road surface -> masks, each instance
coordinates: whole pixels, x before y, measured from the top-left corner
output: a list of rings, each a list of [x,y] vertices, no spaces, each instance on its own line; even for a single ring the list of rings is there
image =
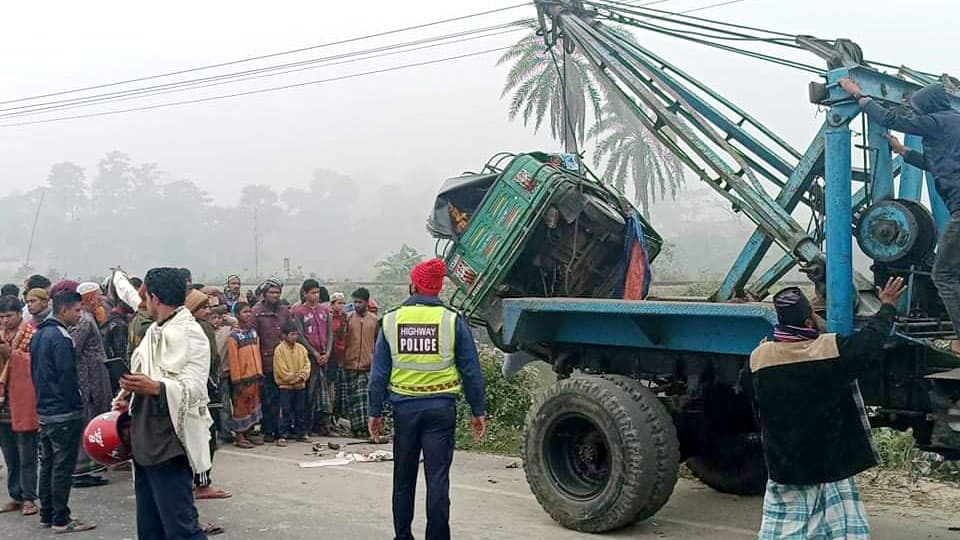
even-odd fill
[[[244,451],[227,446],[215,455],[214,482],[233,492],[233,499],[198,502],[202,521],[213,521],[227,529],[223,539],[311,540],[315,539],[360,540],[393,538],[390,507],[391,463],[367,463],[333,467],[300,469],[298,462],[333,457],[334,451],[325,450],[319,458],[313,455],[309,444],[291,443],[287,449],[268,446]],[[562,540],[586,537],[557,526],[540,508],[526,486],[522,468],[508,468],[516,459],[458,452],[452,474],[452,527],[457,540],[549,539]],[[737,540],[754,538],[759,523],[760,499],[721,495],[691,480],[681,479],[669,503],[652,519],[603,537],[615,539],[690,539]],[[115,540],[135,538],[135,505],[130,472],[109,471],[110,486],[72,490],[71,505],[75,516],[98,523],[97,530],[70,536],[82,540]],[[960,533],[948,530],[959,521],[931,511],[868,505],[875,540],[960,539]],[[39,520],[14,514],[0,515],[0,539],[52,538],[56,535],[39,528]],[[420,486],[415,534],[423,538],[423,490]],[[361,451],[372,447],[350,446],[346,450]]]

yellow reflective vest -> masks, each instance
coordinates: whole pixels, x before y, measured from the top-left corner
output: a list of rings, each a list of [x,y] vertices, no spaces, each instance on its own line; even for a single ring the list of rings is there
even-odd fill
[[[389,388],[394,393],[410,396],[427,396],[441,394],[459,394],[462,389],[460,376],[455,364],[456,313],[444,306],[426,305],[406,305],[385,314],[382,323],[384,336],[390,348],[392,360]]]

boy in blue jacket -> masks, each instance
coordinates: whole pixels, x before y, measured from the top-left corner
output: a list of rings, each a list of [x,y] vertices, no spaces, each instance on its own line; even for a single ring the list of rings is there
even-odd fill
[[[38,419],[40,424],[41,465],[39,479],[40,515],[42,527],[51,527],[58,533],[86,531],[95,528],[94,524],[84,523],[72,518],[68,504],[72,482],[72,474],[76,465],[83,427],[84,409],[80,391],[76,351],[67,328],[77,324],[82,316],[81,296],[75,292],[63,291],[54,296],[52,315],[41,322],[31,342],[31,363],[32,377],[36,390]]]

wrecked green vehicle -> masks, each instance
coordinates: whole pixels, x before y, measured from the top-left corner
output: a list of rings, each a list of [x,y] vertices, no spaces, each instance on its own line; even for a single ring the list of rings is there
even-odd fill
[[[428,220],[428,230],[439,242],[448,241],[441,250],[448,265],[448,275],[456,286],[450,304],[469,315],[474,325],[485,327],[496,346],[507,351],[516,349],[502,339],[502,301],[509,298],[534,297],[612,298],[625,270],[624,252],[625,230],[631,215],[639,220],[643,234],[642,243],[651,262],[661,250],[663,240],[621,193],[604,184],[573,155],[532,152],[525,154],[497,154],[477,173],[469,173],[447,180],[439,189],[433,213]]]

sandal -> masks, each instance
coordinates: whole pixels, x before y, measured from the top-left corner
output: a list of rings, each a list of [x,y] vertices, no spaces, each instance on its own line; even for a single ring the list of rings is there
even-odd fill
[[[206,523],[201,526],[202,532],[208,536],[213,536],[222,534],[225,532],[223,528],[216,525],[212,523]]]
[[[930,343],[931,347],[941,353],[948,354],[955,356],[960,356],[960,354],[952,349],[953,340],[945,339],[935,339]]]
[[[64,525],[59,526],[54,524],[52,527],[54,534],[58,534],[67,533],[87,531],[95,529],[96,525],[92,523],[85,523],[75,519],[74,519]]]
[[[38,513],[38,508],[33,501],[25,501],[22,506],[22,516],[29,516],[34,515]]]
[[[238,438],[233,442],[234,446],[243,449],[251,449],[255,446],[252,442],[245,438]]]

